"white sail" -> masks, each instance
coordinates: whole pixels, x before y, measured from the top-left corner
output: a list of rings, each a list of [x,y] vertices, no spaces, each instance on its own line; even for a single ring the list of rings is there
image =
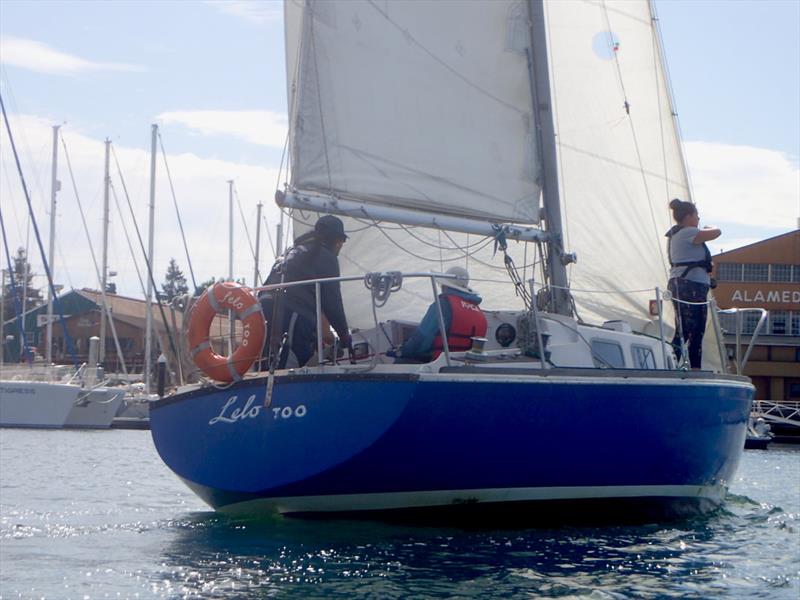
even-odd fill
[[[366,221],[342,217],[349,237],[338,258],[342,275],[362,275],[368,272],[402,271],[442,272],[453,266],[466,267],[471,277],[471,286],[484,300],[482,308],[489,309],[521,310],[525,307],[511,284],[504,268],[502,251],[495,254],[493,240],[465,234],[402,226],[384,223],[379,227]],[[392,295],[386,306],[377,312],[380,320],[395,319],[419,321],[434,297],[429,279],[406,279],[401,289]],[[346,283],[341,286],[349,324],[353,327],[365,328],[374,327],[371,300],[368,292],[361,283]],[[529,279],[533,273],[532,263],[534,259],[534,245],[511,241],[508,249],[520,270],[520,274]],[[312,227],[318,215],[294,211],[293,224],[295,237]],[[540,281],[541,273],[537,271],[536,279]]]
[[[632,2],[628,0],[580,1],[545,3],[552,97],[555,108],[561,207],[566,247],[578,253],[578,262],[570,267],[570,280],[581,317],[591,322],[624,317],[640,330],[649,324],[648,299],[654,298],[653,287],[667,285],[667,262],[664,232],[670,227],[668,203],[671,198],[689,199],[689,187],[674,119],[655,25],[648,1]],[[589,293],[581,290],[615,293]]]
[[[292,184],[298,188],[374,203],[487,219],[529,222],[537,221],[540,165],[532,132],[527,1],[451,2],[324,1],[320,2],[287,2],[287,62],[291,108]],[[667,261],[664,234],[670,225],[668,202],[673,197],[689,199],[690,192],[655,23],[648,1],[612,0],[545,1],[551,100],[554,110],[564,248],[579,255],[568,275],[580,318],[592,323],[624,318],[637,330],[657,335],[658,327],[648,310],[656,286],[666,287]],[[468,266],[475,288],[485,297],[484,308],[521,308],[503,267],[502,256],[473,236],[346,219],[350,239],[339,256],[343,274],[396,270],[444,270],[455,264]],[[429,282],[408,282],[390,306],[394,318],[418,319],[431,297]],[[351,323],[369,327],[373,314],[362,289],[344,286]],[[534,245],[511,244],[509,251],[526,276],[531,277]],[[295,231],[303,231],[317,216],[295,212]],[[708,361],[717,355],[708,348]]]
[[[526,2],[507,0],[388,2],[384,0],[314,1],[291,0],[286,3],[286,35],[291,137],[292,183],[298,190],[327,192],[365,202],[489,220],[529,223],[538,222],[540,189],[526,48],[528,41]]]

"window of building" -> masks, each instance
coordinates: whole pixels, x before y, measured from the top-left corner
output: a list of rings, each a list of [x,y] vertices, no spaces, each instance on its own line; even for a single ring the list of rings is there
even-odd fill
[[[793,266],[793,271],[792,282],[796,283],[800,283],[800,266],[796,265]]]
[[[655,369],[656,367],[655,359],[652,351],[649,347],[641,346],[632,346],[632,351],[634,363],[634,368],[641,369]]]
[[[760,318],[760,313],[754,312],[747,312],[742,314],[742,333],[750,334],[754,333]]]
[[[768,281],[769,265],[767,264],[743,264],[743,281],[750,282],[757,282]]]
[[[724,332],[733,334],[736,330],[736,319],[735,314],[723,313],[719,315],[720,326]]]
[[[622,348],[619,343],[600,340],[592,340],[591,347],[593,357],[593,361],[596,367],[603,368],[625,368],[625,363]]]
[[[792,278],[792,269],[793,265],[787,264],[774,264],[770,266],[770,281],[775,282],[791,282]]]
[[[716,272],[716,278],[720,281],[731,281],[733,282],[742,281],[742,263],[721,263],[717,265]]]
[[[786,335],[788,332],[788,327],[789,315],[788,311],[770,311],[769,316],[769,333],[773,335]]]
[[[789,334],[793,336],[800,336],[800,311],[790,311],[790,317]]]

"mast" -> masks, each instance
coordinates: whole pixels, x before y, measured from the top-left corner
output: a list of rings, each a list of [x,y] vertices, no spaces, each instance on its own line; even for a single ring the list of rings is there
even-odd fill
[[[152,327],[153,323],[152,308],[153,284],[152,270],[154,254],[154,214],[155,192],[156,162],[156,149],[158,130],[157,124],[152,124],[151,151],[150,197],[149,210],[148,263],[148,270],[150,274],[147,281],[146,304],[146,323],[144,369],[146,394],[151,392],[151,370],[150,359],[152,351]]]
[[[284,253],[282,248],[283,244],[283,213],[281,210],[281,221],[276,226],[276,234],[275,257],[276,259]]]
[[[228,272],[229,281],[233,281],[233,246],[234,224],[233,201],[233,180],[227,180],[229,191],[228,197],[229,209],[229,235]]]
[[[101,296],[104,300],[107,287],[107,277],[108,269],[107,260],[108,238],[109,214],[109,196],[110,178],[109,174],[110,154],[110,141],[107,137],[105,141],[104,189],[103,208],[103,242],[101,262]],[[99,358],[101,365],[105,366],[106,352],[106,314],[105,307],[101,308],[100,325]]]
[[[233,252],[234,220],[233,189],[233,180],[228,180],[229,194],[229,265],[228,281],[234,281],[233,272]],[[229,329],[228,347],[229,355],[233,353],[234,325],[234,311],[228,311]]]
[[[260,244],[261,217],[263,204],[260,201],[257,205],[257,211],[255,245],[255,254],[254,261],[255,259],[254,276],[254,287],[259,286],[259,266]]]
[[[54,265],[56,213],[56,198],[60,185],[57,179],[57,162],[58,154],[57,150],[59,125],[53,125],[53,132],[52,158],[51,169],[51,195],[50,218],[50,228],[48,258],[51,271]],[[47,364],[52,363],[52,341],[53,299],[52,287],[48,285],[47,303],[46,344],[45,355]]]
[[[533,108],[536,114],[539,150],[542,166],[542,190],[544,210],[545,230],[548,234],[547,271],[551,288],[553,312],[571,316],[572,310],[569,296],[566,264],[574,261],[574,256],[566,254],[563,247],[563,234],[558,179],[557,153],[550,83],[546,25],[543,0],[528,0],[530,16],[530,44],[532,56],[529,55],[529,63]]]

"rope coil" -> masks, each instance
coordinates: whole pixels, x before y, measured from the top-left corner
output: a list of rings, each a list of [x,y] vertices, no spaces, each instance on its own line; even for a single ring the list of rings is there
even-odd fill
[[[367,273],[364,278],[364,283],[366,288],[371,291],[373,305],[377,308],[381,308],[387,303],[391,293],[398,291],[402,288],[403,277],[401,272],[393,271],[384,273],[380,272]]]

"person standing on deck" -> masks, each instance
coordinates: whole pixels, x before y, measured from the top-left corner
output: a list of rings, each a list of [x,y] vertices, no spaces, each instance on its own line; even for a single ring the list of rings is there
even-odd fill
[[[707,312],[706,302],[709,289],[714,286],[710,274],[712,270],[711,253],[705,243],[721,236],[721,229],[711,227],[699,228],[699,215],[695,204],[674,198],[669,205],[676,223],[666,234],[668,241],[668,252],[671,268],[668,288],[672,295],[676,318],[676,330],[672,343],[677,357],[680,362],[684,341],[688,349],[689,361],[692,369],[700,369],[702,360],[702,341],[706,326]]]
[[[443,294],[439,295],[449,351],[466,351],[472,346],[472,337],[484,337],[487,330],[487,320],[480,308],[481,297],[469,287],[469,275],[466,269],[459,267],[451,267],[445,274],[454,275],[455,279],[439,279]],[[389,350],[385,356],[397,358],[397,362],[428,362],[437,358],[443,350],[443,343],[440,331],[436,303],[435,301],[429,307],[418,327],[407,341],[397,350]]]
[[[277,352],[284,332],[288,337],[275,366],[279,369],[304,366],[315,353],[317,345],[316,298],[314,284],[310,284],[263,292],[259,295],[265,320],[268,324],[267,341],[262,355],[266,358],[272,352]],[[333,215],[324,215],[318,219],[313,230],[297,238],[293,247],[276,260],[264,285],[302,281],[340,276],[338,254],[347,239],[342,221]],[[342,346],[350,348],[352,343],[344,310],[339,281],[320,284],[323,333],[328,332],[328,322],[337,333]],[[262,360],[261,370],[268,369],[267,360]],[[273,325],[273,321],[280,326],[276,329]]]

